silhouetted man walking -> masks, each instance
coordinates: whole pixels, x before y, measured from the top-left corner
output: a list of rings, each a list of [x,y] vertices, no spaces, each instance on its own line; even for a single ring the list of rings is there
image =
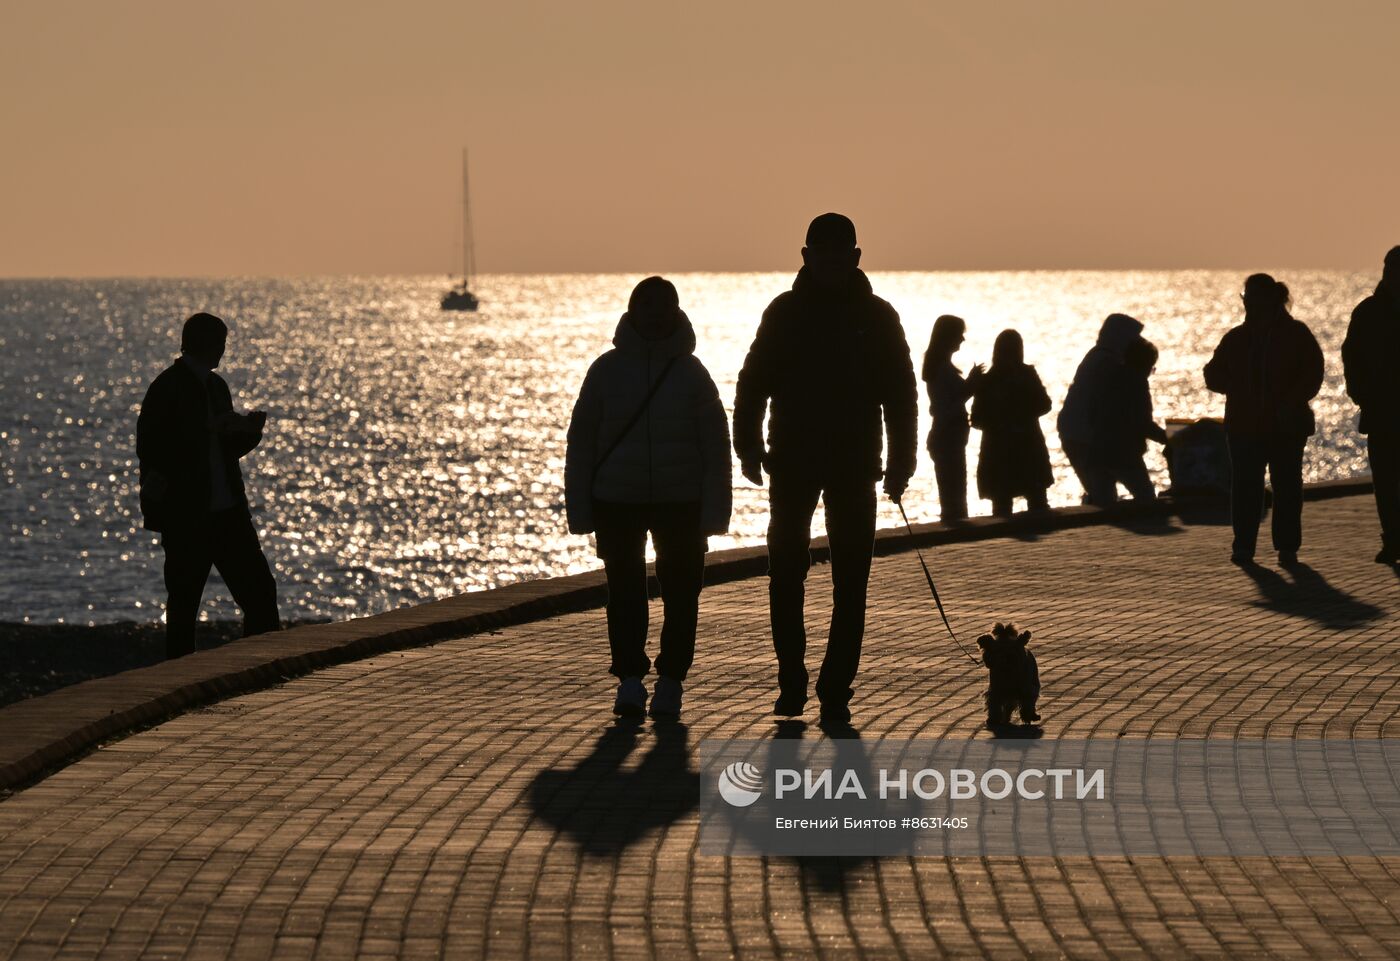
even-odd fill
[[[1382,530],[1382,548],[1375,558],[1378,563],[1400,564],[1400,380],[1396,380],[1400,365],[1400,245],[1386,254],[1382,278],[1374,293],[1355,308],[1342,348],[1347,392],[1361,410],[1358,430],[1366,435],[1376,501]]]
[[[153,381],[142,403],[136,430],[144,526],[161,534],[168,599],[166,613],[167,658],[178,657],[195,651],[195,625],[200,601],[211,567],[216,567],[244,615],[244,636],[280,629],[275,582],[251,518],[238,460],[260,443],[266,416],[263,412],[235,413],[227,383],[214,372],[224,353],[228,330],[222,320],[208,313],[196,313],[183,326],[180,357]]]
[[[768,527],[770,615],[781,688],[774,714],[797,717],[805,710],[808,676],[805,664],[804,581],[808,570],[811,520],[819,498],[824,502],[830,547],[834,597],[828,645],[816,686],[824,723],[849,722],[849,702],[860,659],[876,516],[876,481],[881,477],[882,415],[890,446],[883,489],[897,502],[916,466],[917,390],[909,350],[896,310],[875,295],[860,265],[854,224],[842,215],[830,213],[817,217],[808,228],[801,269],[790,292],[781,294],[767,307],[738,379],[734,410],[734,443],[744,476],[761,485],[763,467],[770,476],[770,522]],[[770,412],[767,451],[761,434],[765,411]]]

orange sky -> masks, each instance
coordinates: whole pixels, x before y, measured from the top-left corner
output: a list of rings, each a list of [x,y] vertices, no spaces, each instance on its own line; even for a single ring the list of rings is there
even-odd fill
[[[1400,5],[1392,1],[1056,0],[938,3],[927,0],[773,0],[510,2],[94,2],[7,0],[0,7],[0,177],[0,276],[444,272],[456,261],[459,148],[471,146],[479,264],[484,271],[654,271],[792,268],[807,219],[830,208],[853,216],[872,269],[1080,267],[1374,267],[1400,236]]]

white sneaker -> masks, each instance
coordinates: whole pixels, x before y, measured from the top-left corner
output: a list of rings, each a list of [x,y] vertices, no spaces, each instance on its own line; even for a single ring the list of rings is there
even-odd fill
[[[657,679],[649,710],[650,716],[655,720],[677,720],[681,712],[683,688],[681,683],[670,678],[662,676]]]
[[[647,698],[647,691],[640,678],[636,677],[629,677],[622,680],[619,684],[613,709],[614,714],[621,716],[640,717],[645,713]]]

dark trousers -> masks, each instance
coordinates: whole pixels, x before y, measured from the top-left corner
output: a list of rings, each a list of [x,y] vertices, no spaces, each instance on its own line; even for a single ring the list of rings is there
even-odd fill
[[[1043,490],[1031,491],[1025,495],[1028,511],[1033,512],[1045,511],[1049,509],[1047,492]],[[991,498],[993,509],[993,515],[997,517],[1010,517],[1013,513],[1015,496],[998,496]]]
[[[1117,497],[1115,476],[1111,465],[1097,453],[1092,444],[1070,441],[1062,441],[1062,448],[1085,492],[1084,503],[1095,506],[1108,507],[1116,503]]]
[[[1232,474],[1231,491],[1231,515],[1234,534],[1232,554],[1251,559],[1255,552],[1259,525],[1263,511],[1265,469],[1273,492],[1272,540],[1275,551],[1296,553],[1302,545],[1301,525],[1303,501],[1302,464],[1306,438],[1229,435]]]
[[[608,588],[607,618],[611,655],[610,673],[620,678],[645,676],[653,665],[645,652],[648,630],[648,592],[645,553],[647,536],[650,532],[656,552],[656,575],[660,584],[664,617],[656,666],[657,675],[684,682],[693,661],[698,618],[698,606],[703,580],[706,540],[701,531],[701,508],[699,502],[674,504],[626,504],[597,501],[594,505],[597,549],[604,564]]]
[[[1157,496],[1142,455],[1121,451],[1109,457],[1097,452],[1092,444],[1063,441],[1062,447],[1085,492],[1084,504],[1102,507],[1112,507],[1118,503],[1117,485],[1121,483],[1136,501],[1151,501]]]
[[[833,607],[826,652],[815,689],[823,705],[846,705],[853,693],[851,686],[859,667],[865,621],[868,581],[872,558],[876,515],[876,494],[873,480],[849,480],[827,486],[813,476],[779,474],[770,478],[770,521],[768,529],[770,617],[781,691],[806,697],[808,675],[805,664],[806,636],[804,616],[805,580],[810,564],[811,521],[819,498],[824,503],[833,581]]]
[[[195,652],[195,627],[202,596],[211,568],[216,568],[244,615],[244,637],[280,629],[275,582],[250,515],[244,508],[209,513],[197,521],[168,525],[160,540],[165,555],[164,576],[168,597],[166,612],[166,646],[168,659]]]
[[[1400,428],[1388,431],[1372,430],[1368,436],[1368,453],[1373,479],[1374,490],[1382,532],[1383,547],[1392,553],[1400,552]]]
[[[968,515],[968,481],[966,451],[967,436],[957,435],[950,438],[929,436],[928,449],[934,464],[941,520],[965,519]]]
[[[1134,455],[1124,454],[1112,467],[1115,482],[1123,484],[1135,501],[1153,501],[1156,497],[1156,491],[1142,454]]]

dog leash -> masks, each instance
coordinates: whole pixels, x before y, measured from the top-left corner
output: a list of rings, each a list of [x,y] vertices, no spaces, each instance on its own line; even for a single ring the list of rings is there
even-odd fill
[[[933,598],[946,629],[962,653],[975,664],[981,664],[980,659],[972,656],[962,644],[953,630],[945,611],[931,574],[920,550],[914,545],[915,550],[924,573]],[[895,501],[912,541],[914,533],[906,513],[900,501]]]

